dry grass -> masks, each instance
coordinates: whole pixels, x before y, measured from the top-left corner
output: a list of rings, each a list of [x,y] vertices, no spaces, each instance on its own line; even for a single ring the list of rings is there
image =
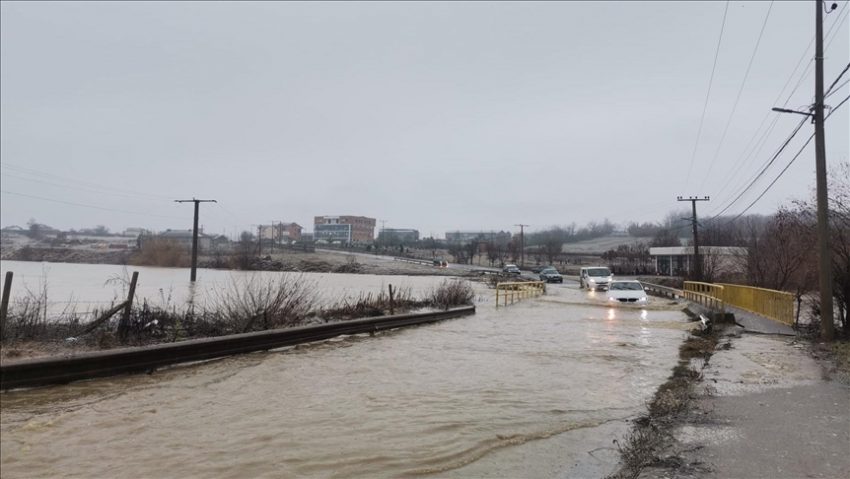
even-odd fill
[[[391,301],[388,292],[362,294],[355,299],[346,299],[330,306],[318,307],[316,285],[299,274],[281,274],[278,278],[270,280],[256,275],[243,280],[232,279],[226,286],[215,291],[201,304],[174,305],[169,292],[162,292],[158,302],[136,301],[130,313],[126,338],[119,340],[117,334],[120,312],[88,334],[81,334],[91,322],[82,320],[82,315],[76,315],[73,302],[69,302],[63,315],[48,320],[46,286],[14,302],[12,306],[3,339],[4,347],[39,342],[59,347],[106,349],[125,344],[140,345],[298,326],[317,321],[336,321],[403,313],[427,307],[447,308],[472,303],[474,292],[466,281],[445,281],[423,298],[414,298],[410,288],[396,290]],[[108,280],[125,288],[129,280],[125,275]],[[92,322],[102,312],[94,311],[88,318]]]
[[[151,238],[145,240],[138,252],[137,252],[130,257],[129,263],[135,265],[140,265],[170,267],[186,267],[190,265],[190,259],[189,254],[185,247],[172,240],[159,238]]]

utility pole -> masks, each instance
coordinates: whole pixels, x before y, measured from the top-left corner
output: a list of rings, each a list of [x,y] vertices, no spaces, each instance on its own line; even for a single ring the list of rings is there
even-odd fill
[[[693,232],[694,254],[694,274],[696,281],[702,281],[702,263],[699,251],[698,228],[698,224],[696,208],[696,201],[708,201],[711,199],[707,196],[702,198],[694,197],[683,198],[682,196],[678,196],[676,201],[690,201],[692,204],[692,224]]]
[[[191,283],[196,281],[197,258],[198,248],[198,235],[199,213],[199,204],[202,202],[218,202],[215,200],[200,200],[194,198],[190,200],[173,200],[179,203],[194,202],[194,208],[193,236],[192,245],[192,257],[190,279]]]
[[[262,225],[257,225],[258,229],[258,236],[257,234],[258,240],[258,256],[260,256],[262,252]]]
[[[524,266],[524,227],[530,226],[526,224],[517,224],[513,226],[519,226],[521,229],[521,249],[520,247],[521,258],[520,262],[521,266]]]
[[[814,115],[816,151],[816,177],[817,223],[819,259],[819,279],[821,311],[821,338],[825,341],[831,341],[834,335],[833,326],[832,268],[828,208],[824,122],[824,100],[823,41],[823,14],[824,4],[823,0],[816,0],[815,92]]]

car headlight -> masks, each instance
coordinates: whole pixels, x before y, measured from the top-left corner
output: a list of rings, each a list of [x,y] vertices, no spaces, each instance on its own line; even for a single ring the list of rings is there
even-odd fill
[[[608,300],[611,301],[617,301],[617,299],[613,297],[609,297]]]
[[[593,279],[589,279],[590,284],[591,283],[595,283],[596,281]]]
[[[636,301],[643,303],[647,302],[647,298],[645,297],[641,297],[643,298],[638,298],[638,300]]]

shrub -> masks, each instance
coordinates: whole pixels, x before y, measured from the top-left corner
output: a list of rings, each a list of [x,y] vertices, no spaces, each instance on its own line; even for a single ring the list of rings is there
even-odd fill
[[[444,280],[438,287],[431,292],[429,300],[432,306],[444,309],[448,309],[454,306],[468,305],[473,304],[475,294],[473,289],[468,282],[457,280]]]

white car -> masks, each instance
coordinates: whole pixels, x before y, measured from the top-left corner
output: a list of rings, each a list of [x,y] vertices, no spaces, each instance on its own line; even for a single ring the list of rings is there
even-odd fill
[[[580,271],[580,287],[589,289],[590,291],[607,289],[609,284],[612,280],[613,275],[608,267],[582,267]]]
[[[647,304],[647,295],[641,283],[635,280],[618,280],[610,282],[607,294],[608,303],[615,303]]]

